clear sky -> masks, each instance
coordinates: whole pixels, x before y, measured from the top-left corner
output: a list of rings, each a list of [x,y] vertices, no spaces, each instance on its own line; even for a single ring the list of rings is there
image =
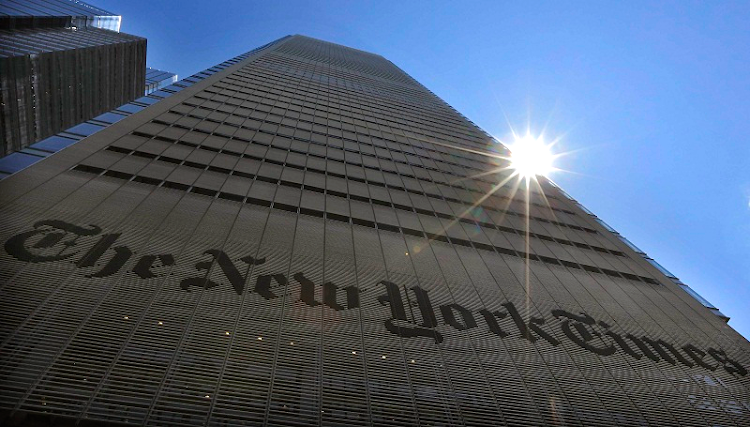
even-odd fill
[[[567,192],[731,317],[730,325],[750,338],[750,53],[750,2],[549,2],[355,2],[199,1],[89,0],[94,4],[123,16],[122,31],[148,37],[148,65],[187,76],[288,34],[303,34],[384,55],[485,130],[504,140],[511,128],[545,132],[547,138],[562,137],[558,150],[575,152],[561,160],[561,167],[576,173],[552,175]]]

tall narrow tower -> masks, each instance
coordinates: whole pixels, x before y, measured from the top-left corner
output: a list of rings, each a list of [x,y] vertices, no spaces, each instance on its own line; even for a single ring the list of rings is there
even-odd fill
[[[78,421],[87,425],[452,425],[678,425],[750,425],[750,344],[719,317],[544,177],[529,185],[509,176],[506,148],[383,57],[302,36],[286,37],[193,78],[174,93],[0,182],[0,355],[0,423],[28,425]]]

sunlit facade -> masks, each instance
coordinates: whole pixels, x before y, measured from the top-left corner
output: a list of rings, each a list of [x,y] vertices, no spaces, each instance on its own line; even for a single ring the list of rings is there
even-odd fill
[[[384,57],[302,36],[291,35],[209,70],[198,80],[0,182],[0,395],[0,421],[10,425],[151,425],[155,426],[306,425],[475,425],[750,426],[750,345],[743,337],[548,180],[511,177],[507,149]]]

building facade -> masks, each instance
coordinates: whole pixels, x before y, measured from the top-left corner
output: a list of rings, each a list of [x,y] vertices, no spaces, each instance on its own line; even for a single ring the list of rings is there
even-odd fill
[[[24,1],[9,0],[0,5],[0,101],[0,157],[25,148],[41,140],[142,96],[145,89],[146,39],[119,32],[120,17],[100,10],[81,2],[68,0]]]
[[[743,337],[548,180],[529,187],[510,176],[504,147],[384,57],[299,35],[275,41],[0,182],[0,394],[0,421],[10,425],[289,425],[511,425],[750,426],[750,345]]]

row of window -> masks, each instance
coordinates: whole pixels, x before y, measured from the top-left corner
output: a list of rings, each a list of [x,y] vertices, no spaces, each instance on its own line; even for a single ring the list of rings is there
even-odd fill
[[[328,108],[331,104],[331,99],[336,99],[336,97],[300,96],[301,93],[308,92],[303,89],[308,86],[303,84],[293,87],[285,84],[281,81],[274,81],[277,87],[269,86],[263,82],[271,80],[273,76],[263,73],[263,76],[255,74],[258,78],[246,81],[245,83],[252,82],[255,90],[249,90],[245,87],[225,83],[226,80],[232,80],[234,76],[229,76],[224,81],[216,83],[213,87],[219,87],[234,88],[228,92],[224,91],[214,92],[212,88],[208,88],[204,91],[217,93],[236,98],[245,100],[253,98],[247,96],[241,97],[233,96],[240,91],[249,94],[261,94],[260,98],[254,97],[262,105],[264,101],[273,100],[277,100],[287,104],[296,104],[302,108],[296,109],[303,112],[300,117],[307,121],[313,121],[319,124],[326,125],[335,124],[339,122],[327,120],[333,118],[340,120],[340,126],[349,131],[354,131],[356,126],[356,130],[360,133],[368,134],[390,141],[408,142],[411,144],[421,145],[416,139],[432,145],[430,141],[419,138],[407,129],[405,133],[409,134],[412,139],[408,140],[400,135],[392,133],[390,127],[393,123],[394,119],[398,120],[402,117],[391,116],[391,119],[387,121],[381,119],[383,110],[387,115],[391,115],[391,112],[386,110],[368,109],[360,104],[356,104],[361,106],[364,114],[358,114],[356,108],[348,108],[340,104],[338,106],[342,109]],[[451,153],[452,156],[462,157],[485,163],[489,166],[496,167],[496,164],[484,162],[485,156],[462,150],[457,153]],[[259,109],[280,115],[284,115],[284,110],[276,107],[280,104],[277,101],[276,106],[269,104],[271,109],[264,109],[261,105]],[[481,151],[486,151],[484,144],[493,139],[484,133],[484,137],[479,142]],[[452,144],[460,145],[464,145],[465,139],[454,138],[448,137]],[[277,90],[279,86],[290,88],[294,91],[293,99],[282,95],[292,95],[293,92]],[[462,116],[453,110],[458,115],[465,121],[458,124],[460,126],[464,126],[467,122],[474,126],[472,122]],[[424,148],[429,151],[448,153],[446,151]],[[497,145],[493,143],[493,148],[505,148],[500,145]],[[432,127],[437,126],[437,123],[429,123]],[[326,114],[327,110],[337,114]],[[347,114],[341,114],[343,110],[347,110]],[[362,100],[356,96],[355,100]],[[440,119],[445,123],[446,119]],[[446,146],[453,149],[451,145]],[[258,87],[265,88],[259,90]],[[475,147],[469,146],[473,150]]]
[[[285,118],[275,122],[269,121],[270,115],[250,113],[251,119],[241,115],[226,113],[227,109],[222,109],[218,112],[203,105],[199,105],[185,100],[184,104],[198,108],[198,110],[191,110],[176,106],[169,111],[184,114],[192,120],[176,115],[165,114],[153,121],[199,132],[211,132],[221,134],[221,130],[212,125],[198,122],[206,121],[229,127],[223,137],[248,141],[253,135],[244,130],[259,131],[266,134],[280,134],[300,140],[307,140],[313,143],[367,156],[391,161],[404,165],[409,165],[428,170],[452,174],[464,174],[462,169],[471,166],[435,159],[436,155],[417,154],[418,147],[411,148],[407,145],[361,136],[351,135],[354,139],[338,136],[329,136],[330,130],[310,122],[299,121],[291,124],[291,119]],[[461,178],[468,190],[478,193],[482,197],[491,192],[495,193],[495,184],[509,175],[510,171],[502,171],[496,166],[493,176],[501,176],[495,181],[486,180],[479,176],[469,176]],[[574,211],[551,205],[557,198],[552,195],[544,194],[543,203],[530,202],[536,206],[554,210],[576,216]],[[420,179],[430,179],[430,173],[420,174]],[[469,186],[477,181],[475,189]],[[477,169],[483,175],[487,174],[481,169]],[[440,168],[441,162],[448,165]],[[441,151],[426,149],[437,153]],[[540,193],[531,189],[535,195]],[[231,130],[231,128],[240,128],[240,130]],[[449,186],[449,180],[443,180]],[[267,120],[261,123],[264,116]],[[463,190],[464,188],[452,185]]]
[[[439,98],[425,90],[419,94],[419,99],[412,100],[404,99],[391,99],[381,93],[374,93],[366,87],[336,86],[331,87],[329,80],[317,81],[309,79],[303,80],[299,74],[285,67],[279,70],[274,70],[274,61],[262,60],[248,66],[228,77],[225,81],[235,81],[241,88],[248,89],[248,83],[259,80],[267,82],[281,89],[270,88],[269,92],[297,90],[307,93],[310,100],[314,100],[320,92],[332,95],[330,99],[337,102],[345,109],[366,111],[365,116],[387,116],[390,123],[407,132],[414,133],[413,124],[421,125],[420,130],[425,134],[429,135],[439,129],[444,138],[463,142],[472,141],[480,145],[486,142],[488,136],[478,128],[467,127],[467,121],[448,106],[439,102]],[[441,106],[442,111],[435,111],[430,108],[422,108],[426,103]],[[289,79],[294,79],[296,84],[290,84]],[[375,98],[371,102],[368,98]],[[369,97],[363,97],[364,93]]]
[[[303,42],[295,42],[279,46],[274,52],[301,57],[314,62],[325,64],[386,79],[390,82],[397,82],[413,86],[417,83],[390,62],[379,56],[367,52],[357,51],[353,49],[329,45],[324,49],[313,51]]]
[[[293,94],[293,98],[304,99],[308,104],[328,107],[328,103],[334,103],[338,108],[337,112],[347,111],[353,114],[360,110],[362,117],[381,117],[387,120],[386,125],[410,135],[417,135],[413,126],[421,124],[419,134],[431,139],[441,139],[472,148],[483,148],[491,139],[488,135],[480,133],[472,134],[473,127],[467,127],[468,120],[461,121],[453,117],[437,117],[433,114],[426,116],[423,110],[415,108],[408,108],[389,100],[380,99],[376,102],[369,102],[357,91],[331,88],[326,84],[300,80],[298,85],[290,85],[288,79],[284,80],[265,69],[257,69],[249,72],[246,67],[223,80],[223,84],[236,81],[235,86],[247,95],[249,91],[248,83],[254,88],[261,82],[265,82],[266,99],[274,99],[273,95],[280,96]],[[318,94],[329,94],[332,96],[318,96]],[[462,117],[452,110],[454,116]],[[302,98],[299,94],[308,94]]]
[[[469,218],[454,216],[454,210],[460,214],[471,215],[469,208],[464,206],[451,209],[451,206],[442,206],[442,213],[429,203],[423,204],[418,200],[402,194],[409,189],[386,187],[390,190],[379,195],[375,188],[356,187],[356,182],[385,188],[386,184],[349,177],[350,183],[346,182],[347,176],[330,172],[310,166],[279,162],[265,158],[265,165],[261,163],[263,159],[237,153],[233,153],[235,157],[255,160],[255,163],[233,163],[231,160],[223,164],[210,157],[204,158],[202,163],[153,152],[155,147],[148,147],[147,151],[128,149],[110,145],[107,150],[123,154],[166,162],[209,171],[268,182],[308,190],[354,200],[388,207],[429,216],[434,216],[454,222],[458,221],[475,226],[480,225],[484,227],[525,236],[526,230],[498,225],[483,220],[504,221],[506,215],[523,217],[525,215],[506,210],[501,214],[474,220]],[[553,238],[546,235],[530,232],[530,236],[543,240],[552,241],[562,244],[624,257],[625,253],[560,238]],[[209,152],[228,152],[206,147]],[[310,172],[311,174],[296,173],[297,170]],[[397,200],[402,203],[392,203],[391,200]],[[281,169],[281,167],[288,167],[294,170]],[[241,171],[234,168],[240,166]],[[193,146],[188,143],[183,145]]]
[[[435,199],[466,205],[464,211],[471,210],[476,202],[467,189],[443,183],[431,183],[442,195],[425,191],[421,183],[425,183],[426,177],[413,175],[403,167],[389,171],[381,167],[387,165],[372,159],[383,159],[376,155],[350,157],[343,147],[335,147],[338,151],[326,150],[326,146],[312,142],[293,144],[297,141],[281,137],[274,138],[262,132],[246,138],[240,137],[214,137],[210,140],[202,137],[191,137],[190,133],[183,132],[188,129],[176,123],[173,128],[158,130],[147,124],[133,134],[148,138],[155,137],[162,141],[212,151],[220,151],[231,156],[242,156],[260,161],[274,161],[281,164],[288,163],[303,167],[309,163],[323,161],[320,168],[336,173],[334,169],[339,162],[340,174],[379,186],[388,186]],[[558,211],[557,216],[563,216],[569,212],[546,204],[530,201],[527,208],[526,202],[516,200],[513,193],[499,195],[489,187],[484,194],[478,189],[472,189],[482,199],[490,192],[496,194],[487,198],[482,202],[481,207],[491,212],[525,217],[524,210],[529,209],[530,218],[596,234],[595,230],[566,222],[561,222],[549,217],[548,210]],[[239,141],[250,144],[246,147],[241,145],[226,147],[227,141]],[[190,131],[207,134],[208,131],[195,128]],[[199,156],[198,152],[187,153],[183,156]],[[288,147],[281,144],[282,140],[290,143]],[[331,160],[335,162],[326,164],[324,160]],[[157,119],[152,124],[161,122]],[[433,170],[433,177],[438,178]]]
[[[350,209],[339,196],[325,197],[325,204],[321,198],[317,200],[308,193],[281,192],[277,194],[276,189],[293,188],[297,185],[287,183],[277,186],[277,180],[263,180],[263,177],[242,173],[242,178],[259,178],[260,188],[253,187],[253,196],[242,196],[228,192],[223,192],[207,187],[164,179],[160,179],[80,164],[72,170],[83,172],[173,189],[244,203],[248,203],[301,214],[327,218],[331,220],[369,227],[391,232],[405,234],[477,249],[490,251],[546,263],[563,266],[635,281],[640,281],[656,285],[661,284],[651,278],[550,257],[526,252],[522,250],[509,248],[451,236],[450,230],[444,230],[442,224],[438,222],[431,229],[435,234],[398,225],[400,217],[390,216],[390,224],[383,222],[377,222],[377,219],[386,219],[387,215],[377,218],[370,212],[360,209]],[[372,204],[370,209],[376,213],[378,204]],[[357,217],[348,216],[357,213]],[[442,235],[443,231],[449,235]]]
[[[400,171],[402,175],[412,177],[417,174],[421,180],[431,180],[435,172],[442,174],[455,174],[456,168],[446,166],[439,168],[440,164],[428,158],[423,161],[408,153],[393,148],[394,144],[379,143],[376,139],[374,144],[327,136],[322,133],[306,129],[304,123],[300,122],[295,126],[284,124],[265,123],[252,119],[243,120],[230,118],[224,121],[215,113],[209,113],[205,110],[194,110],[182,116],[166,113],[151,122],[167,125],[196,132],[217,134],[224,138],[261,143],[266,142],[267,135],[272,135],[275,139],[307,141],[321,147],[330,147],[336,149],[329,156],[339,158],[338,151],[345,151],[348,163],[364,164],[373,169],[382,169],[375,158],[396,164],[394,171]],[[440,179],[441,183],[462,191],[466,190],[477,193],[479,198],[491,193],[493,197],[510,198],[497,195],[496,183],[474,177],[466,177],[462,179],[464,186],[451,185],[451,180]],[[557,206],[557,201],[545,195],[540,198],[542,202],[530,201],[535,206],[575,215],[574,212]],[[496,171],[491,175],[498,176],[498,180],[507,178],[510,172],[506,171]],[[541,193],[532,189],[531,194],[537,198]],[[170,111],[185,111],[180,108],[175,108]],[[218,127],[211,123],[218,123]],[[232,130],[239,126],[239,130]]]
[[[264,57],[259,62],[286,74],[292,74],[296,76],[303,76],[307,80],[317,80],[324,83],[331,83],[341,87],[355,89],[365,95],[382,95],[403,100],[408,103],[414,103],[415,98],[424,101],[424,109],[434,108],[438,111],[445,111],[444,106],[419,85],[406,85],[386,80],[353,70],[340,67],[322,66],[318,63],[312,63],[305,58],[294,57],[275,51]]]
[[[208,100],[196,107],[214,112],[218,111],[230,115],[267,121],[273,123],[284,123],[288,121],[310,125],[320,133],[336,135],[351,140],[357,140],[357,134],[377,140],[382,140],[400,147],[400,151],[437,161],[483,171],[487,168],[498,168],[500,163],[508,163],[498,158],[501,154],[482,149],[487,155],[475,153],[477,149],[473,148],[469,151],[454,147],[450,144],[420,139],[409,139],[387,132],[374,129],[388,126],[388,124],[374,124],[377,118],[369,118],[356,114],[347,115],[327,114],[328,108],[322,105],[315,105],[315,108],[305,106],[302,101],[291,99],[287,102],[279,100],[274,104],[270,104],[267,98],[251,95],[240,98],[223,90],[218,92],[208,88],[204,91],[217,94],[209,98],[197,93],[194,98]],[[460,163],[452,162],[444,157],[446,155]],[[494,163],[485,160],[490,156],[495,159]],[[242,98],[243,102],[231,101]],[[496,149],[502,147],[495,144]],[[475,164],[481,163],[481,167]],[[215,87],[220,87],[218,83]]]

